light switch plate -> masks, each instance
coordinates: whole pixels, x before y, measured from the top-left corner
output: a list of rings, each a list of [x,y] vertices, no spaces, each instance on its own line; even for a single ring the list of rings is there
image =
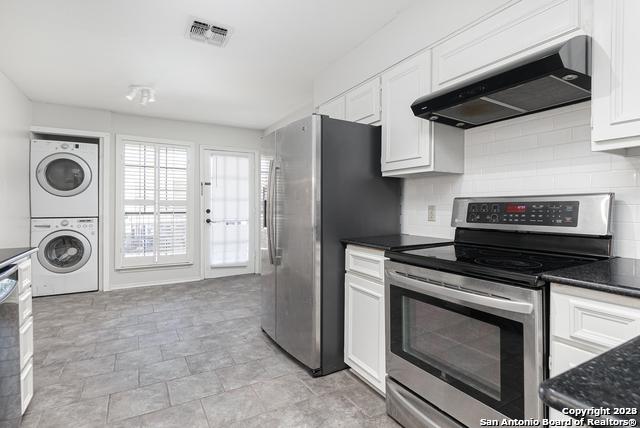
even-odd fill
[[[428,205],[428,222],[435,222],[436,220],[436,206],[434,205]]]

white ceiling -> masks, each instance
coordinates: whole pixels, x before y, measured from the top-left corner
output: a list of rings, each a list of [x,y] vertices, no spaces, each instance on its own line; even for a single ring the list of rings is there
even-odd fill
[[[75,0],[0,0],[0,69],[33,100],[160,117],[224,124],[263,129],[311,100],[313,78],[320,71],[355,47],[417,0]],[[227,46],[222,49],[186,39],[185,32],[190,17],[197,17],[231,27],[234,31]],[[128,101],[125,96],[130,84],[153,85],[157,90],[157,103],[144,107]]]

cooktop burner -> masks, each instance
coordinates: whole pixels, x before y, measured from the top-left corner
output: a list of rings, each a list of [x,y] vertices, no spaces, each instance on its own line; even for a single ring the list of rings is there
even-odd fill
[[[559,254],[522,251],[463,244],[452,244],[443,246],[394,252],[388,252],[387,256],[392,260],[404,262],[424,267],[464,274],[469,274],[518,282],[534,285],[539,285],[544,282],[539,278],[541,274],[548,271],[589,263],[600,259],[599,258],[566,256]]]

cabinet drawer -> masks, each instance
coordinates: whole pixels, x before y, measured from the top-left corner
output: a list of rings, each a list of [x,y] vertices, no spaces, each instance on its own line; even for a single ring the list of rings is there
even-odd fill
[[[20,328],[20,364],[21,368],[24,368],[32,357],[34,352],[33,337],[33,317],[29,317],[25,322]]]
[[[31,286],[31,261],[32,260],[28,259],[18,264],[18,273],[19,289],[19,293],[23,293],[25,290]]]
[[[348,272],[359,273],[376,279],[382,283],[384,280],[384,262],[385,258],[382,252],[370,252],[362,250],[358,250],[348,247],[346,253],[345,267]]]
[[[26,320],[32,315],[32,292],[29,286],[25,291],[20,294],[19,299],[19,325],[23,325]]]
[[[567,340],[587,345],[602,351],[612,348],[640,334],[640,300],[611,294],[580,289],[572,290],[566,287],[553,286],[551,296],[551,329],[552,335]]]
[[[33,396],[34,391],[33,372],[33,359],[30,359],[27,365],[22,370],[20,379],[21,383],[21,393],[22,413],[24,414]]]

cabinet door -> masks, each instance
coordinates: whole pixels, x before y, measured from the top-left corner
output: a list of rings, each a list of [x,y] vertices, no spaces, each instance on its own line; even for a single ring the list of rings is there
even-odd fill
[[[34,391],[33,368],[33,359],[30,359],[27,365],[22,369],[20,377],[21,394],[22,414],[24,414],[30,402],[33,397]]]
[[[513,62],[560,41],[582,32],[581,25],[586,20],[588,12],[580,0],[540,0],[531,2],[523,1],[517,2],[462,32],[450,38],[433,48],[433,91],[472,79]]]
[[[598,355],[557,341],[552,341],[551,346],[551,359],[552,363],[550,372],[550,376],[553,377],[571,369],[597,356]],[[554,409],[550,409],[550,418],[557,420],[571,420],[572,418]]]
[[[33,317],[29,317],[20,328],[20,341],[19,345],[20,349],[20,364],[21,368],[24,368],[32,357],[34,353],[33,330]]]
[[[385,351],[384,288],[382,284],[373,282],[347,272],[345,279],[345,363],[377,389],[384,394],[385,388]]]
[[[380,121],[380,78],[377,77],[369,81],[350,91],[346,95],[346,120],[360,123],[371,124]]]
[[[335,119],[345,120],[345,97],[344,95],[320,105],[318,109],[318,113],[328,116]]]
[[[640,57],[637,53],[640,40],[640,27],[637,22],[640,18],[640,2],[634,0],[594,1],[593,60],[592,124],[593,150],[615,149],[640,146],[640,80],[638,76],[640,72]]]
[[[416,99],[428,93],[430,88],[430,50],[406,60],[384,73],[382,77],[382,174],[387,176],[389,171],[404,171],[410,173],[412,168],[428,168],[431,163],[431,140],[430,136],[431,122],[415,117],[410,107]]]

